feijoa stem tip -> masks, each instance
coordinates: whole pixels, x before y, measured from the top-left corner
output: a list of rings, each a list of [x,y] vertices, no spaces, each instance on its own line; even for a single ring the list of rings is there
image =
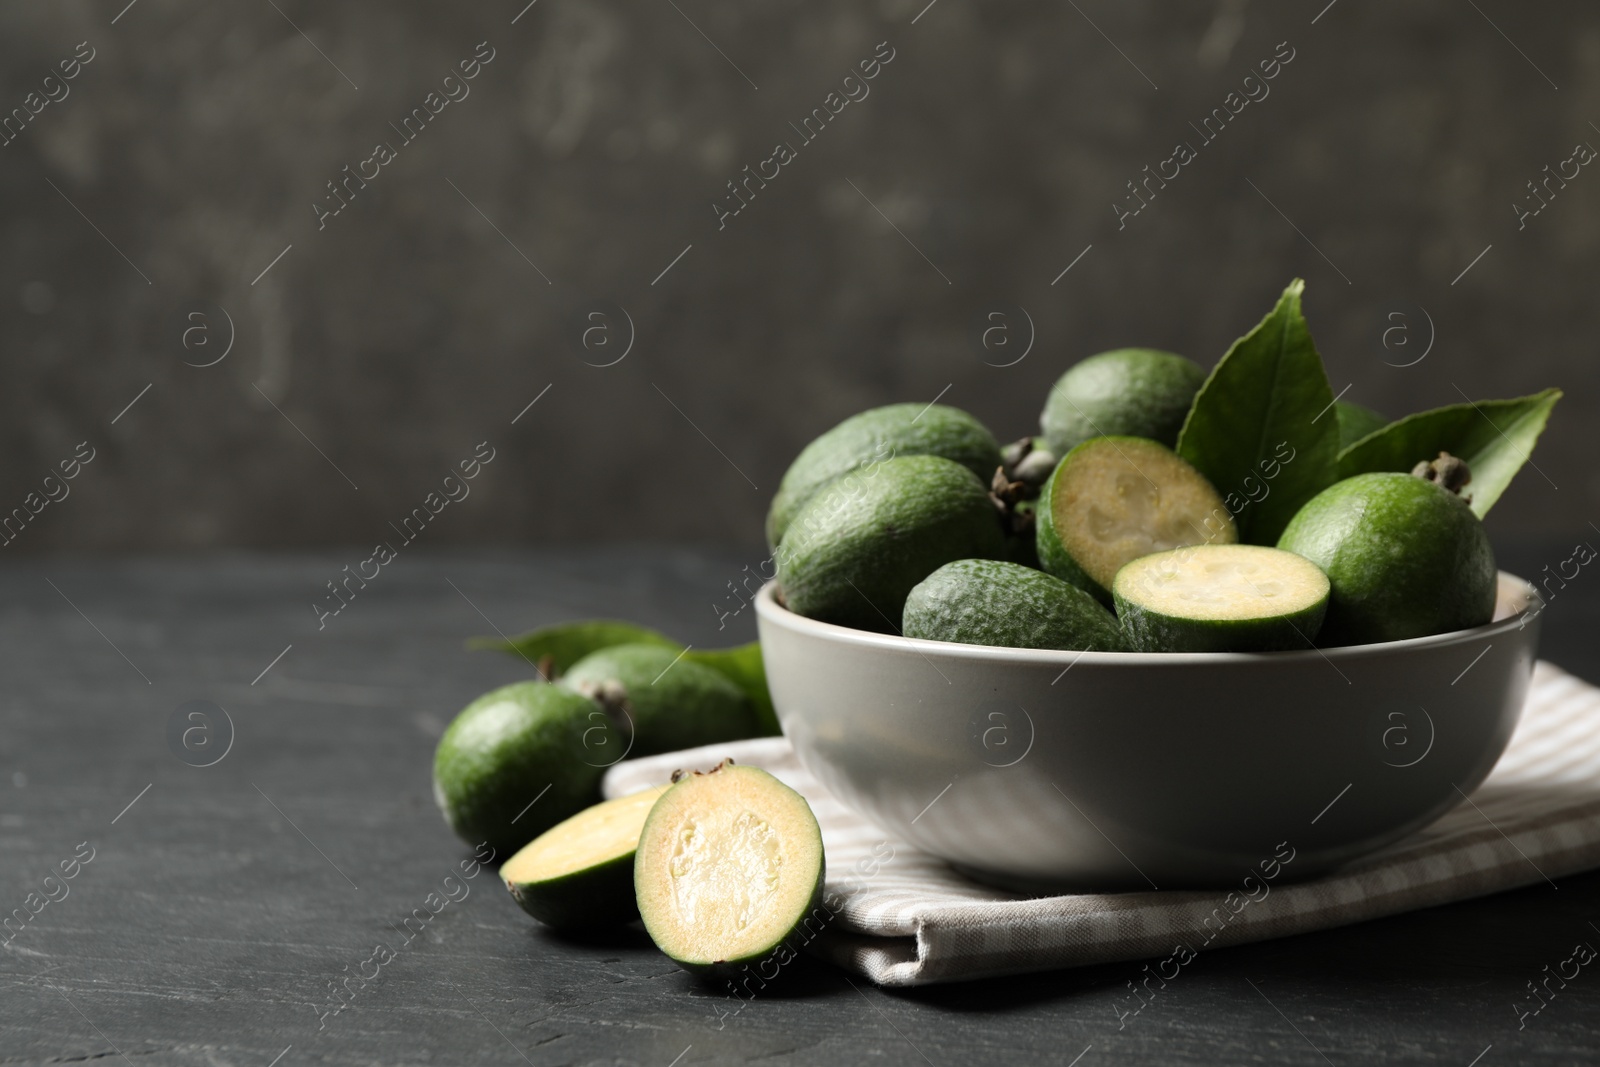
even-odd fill
[[[1411,471],[1412,475],[1437,484],[1451,493],[1459,495],[1462,488],[1471,482],[1472,476],[1469,466],[1464,460],[1442,450],[1436,459],[1419,461]]]
[[[715,773],[735,764],[735,760],[731,757],[726,757],[709,771],[703,772],[696,770],[692,771],[680,768],[673,771],[670,777],[670,781],[675,784],[687,776],[702,776]]]

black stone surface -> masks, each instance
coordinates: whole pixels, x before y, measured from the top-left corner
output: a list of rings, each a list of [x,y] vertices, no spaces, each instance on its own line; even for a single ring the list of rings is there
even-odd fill
[[[85,1061],[190,1065],[539,1064],[869,1063],[1126,1064],[1588,1063],[1600,1058],[1600,977],[1584,972],[1520,1032],[1513,1005],[1579,941],[1600,942],[1600,873],[1345,929],[1203,954],[1122,1029],[1114,1009],[1137,962],[890,994],[816,962],[802,964],[785,990],[742,1007],[693,982],[631,928],[598,945],[554,938],[524,917],[486,870],[407,942],[400,924],[470,854],[445,828],[428,794],[431,749],[451,714],[479,692],[529,673],[515,659],[461,650],[464,637],[602,614],[638,619],[702,645],[748,639],[754,624],[745,612],[720,631],[709,604],[750,558],[661,550],[403,558],[319,632],[308,602],[354,554],[9,564],[0,573],[0,912],[11,912],[85,841],[95,858],[0,950],[0,1065]],[[1549,607],[1547,652],[1561,665],[1595,679],[1600,599],[1579,580]],[[188,767],[167,748],[171,712],[191,699],[218,703],[236,727],[232,749],[212,767]],[[338,1014],[319,1018],[331,982],[359,972],[379,942],[396,953]],[[1506,554],[1507,566],[1529,573],[1567,554],[1551,546]]]

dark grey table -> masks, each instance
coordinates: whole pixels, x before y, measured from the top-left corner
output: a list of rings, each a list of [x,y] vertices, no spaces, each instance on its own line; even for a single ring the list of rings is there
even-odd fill
[[[238,556],[103,563],[12,559],[0,574],[0,914],[30,915],[0,950],[0,1065],[95,1061],[195,1065],[482,1063],[689,1065],[714,1062],[932,1063],[1427,1063],[1431,1064],[1590,1063],[1600,1060],[1600,977],[1584,972],[1521,1032],[1512,1005],[1578,941],[1600,942],[1600,874],[1335,931],[1205,954],[1122,1030],[1112,1008],[1139,966],[1126,964],[891,994],[818,963],[805,963],[785,989],[744,1008],[693,982],[631,928],[602,944],[558,940],[515,909],[490,870],[461,879],[466,850],[445,828],[429,795],[431,749],[451,714],[480,692],[529,673],[509,657],[462,651],[464,637],[602,614],[637,619],[705,647],[754,633],[748,610],[719,631],[714,604],[752,556],[653,551],[403,557],[319,631],[311,603],[359,552],[295,558]],[[1600,596],[1575,584],[1546,613],[1548,658],[1595,678]],[[234,742],[214,766],[190,767],[168,748],[169,720],[188,701],[214,701],[232,718]],[[1502,553],[1507,566],[1529,574],[1569,553],[1555,545]],[[331,984],[360,973],[340,1014],[327,1014]],[[66,883],[45,877],[91,848],[94,856]],[[447,889],[457,898],[432,915],[424,900]],[[380,943],[394,955],[370,964]]]

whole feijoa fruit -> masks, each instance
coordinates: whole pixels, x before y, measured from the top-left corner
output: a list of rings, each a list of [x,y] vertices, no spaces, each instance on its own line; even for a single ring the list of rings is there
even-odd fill
[[[1054,454],[1061,457],[1081,442],[1097,436],[1141,436],[1173,448],[1194,397],[1207,377],[1203,368],[1185,357],[1160,350],[1127,347],[1087,357],[1063,374],[1051,390],[1040,418],[1042,433]]]
[[[1332,592],[1319,644],[1357,644],[1401,640],[1474,627],[1492,620],[1496,599],[1497,573],[1493,550],[1481,523],[1461,497],[1423,478],[1391,471],[1358,475],[1336,483],[1307,502],[1291,520],[1278,541],[1278,548],[1299,554],[1319,566],[1328,576]]]
[[[739,688],[722,673],[692,661],[669,648],[646,644],[623,644],[594,651],[573,665],[557,684],[578,690],[606,708],[622,734],[625,753],[635,757],[758,736],[761,732],[753,706]]]
[[[521,682],[486,693],[463,709],[443,734],[436,751],[433,774],[435,799],[453,830],[470,845],[486,842],[504,858],[550,827],[599,800],[599,783],[611,754],[622,752],[623,738],[598,704],[575,690],[542,682]]]
[[[765,528],[770,548],[778,546],[795,515],[824,484],[850,471],[870,467],[896,456],[933,455],[952,460],[969,469],[987,485],[1001,461],[1000,448],[990,431],[968,413],[949,406],[903,403],[871,409],[848,418],[807,445],[789,467],[770,506]]]
[[[787,608],[816,620],[887,633],[898,628],[907,595],[916,584],[941,565],[960,558],[999,558],[1006,548],[1001,515],[978,477],[958,463],[937,456],[903,456],[842,476],[817,493],[795,517],[776,553],[778,579]]]
[[[903,636],[951,642],[1018,648],[1122,652],[1126,646],[1116,617],[1083,590],[1040,571],[1010,562],[970,559],[945,564],[913,588],[903,607]]]
[[[1124,565],[1139,557],[1187,545],[1237,542],[1237,529],[1219,494],[1204,476],[1166,447],[1146,438],[1100,437],[1081,443],[1063,458],[1039,498],[1036,520],[1036,547],[1043,570],[1085,590],[1109,606],[1113,579]]]

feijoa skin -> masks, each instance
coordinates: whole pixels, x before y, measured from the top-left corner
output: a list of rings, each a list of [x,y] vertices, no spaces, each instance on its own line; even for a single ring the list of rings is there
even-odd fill
[[[651,808],[667,787],[661,786],[591,806],[549,829],[522,848],[502,865],[500,875],[517,904],[541,923],[568,932],[615,929],[639,917],[633,883],[634,861],[639,839]]]
[[[807,445],[789,467],[770,506],[766,526],[769,548],[778,546],[795,515],[821,487],[847,472],[873,466],[895,456],[936,455],[961,464],[987,484],[1001,462],[1000,447],[988,429],[966,412],[949,406],[906,403],[874,408],[848,418]]]
[[[1054,455],[1062,456],[1082,442],[1098,436],[1131,436],[1151,439],[1173,448],[1193,400],[1206,378],[1205,370],[1184,356],[1147,348],[1127,348],[1104,352],[1082,360],[1061,376],[1050,392],[1040,420],[1042,433]]]
[[[575,690],[542,682],[521,682],[492,691],[469,704],[447,728],[438,745],[434,763],[434,797],[451,828],[468,844],[488,843],[498,855],[507,856],[550,827],[599,799],[599,784],[610,752],[621,752],[622,739],[598,704]]]
[[[1142,556],[1190,544],[1237,542],[1237,529],[1220,496],[1203,475],[1163,445],[1144,438],[1102,437],[1083,442],[1064,457],[1039,497],[1036,519],[1036,545],[1041,569],[1088,592],[1104,604],[1111,605],[1111,583],[1123,565]]]
[[[1201,544],[1149,555],[1125,564],[1112,582],[1118,617],[1133,649],[1145,652],[1263,652],[1312,648],[1325,615],[1331,584],[1318,567],[1300,555],[1264,546]]]
[[[959,560],[939,568],[916,586],[908,596],[903,613],[903,636],[932,640],[1015,648],[1096,651],[1123,651],[1127,647],[1116,617],[1083,590],[1037,570],[1007,562],[987,560]]]
[[[892,632],[898,628],[907,595],[916,584],[941,565],[961,558],[1000,558],[1006,550],[1001,515],[978,478],[958,463],[936,456],[903,456],[842,476],[817,495],[794,517],[776,554],[778,579],[786,607],[802,616],[869,631]]]
[[[648,644],[623,644],[599,650],[576,662],[557,684],[580,691],[611,711],[630,758],[757,736],[762,732],[754,707],[739,688],[722,673],[684,658],[679,651]]]
[[[830,914],[821,906],[825,861],[820,829],[806,800],[764,770],[724,763],[712,771],[682,776],[652,807],[639,841],[634,866],[634,885],[639,913],[656,946],[686,970],[709,978],[734,977],[747,966],[767,979],[794,956],[825,924]]]
[[[1497,573],[1492,547],[1479,519],[1459,496],[1425,479],[1395,472],[1367,473],[1340,481],[1309,500],[1287,525],[1276,546],[1307,558],[1325,572],[1332,588],[1319,644],[1361,644],[1409,639],[1475,627],[1491,621],[1496,601]]]

